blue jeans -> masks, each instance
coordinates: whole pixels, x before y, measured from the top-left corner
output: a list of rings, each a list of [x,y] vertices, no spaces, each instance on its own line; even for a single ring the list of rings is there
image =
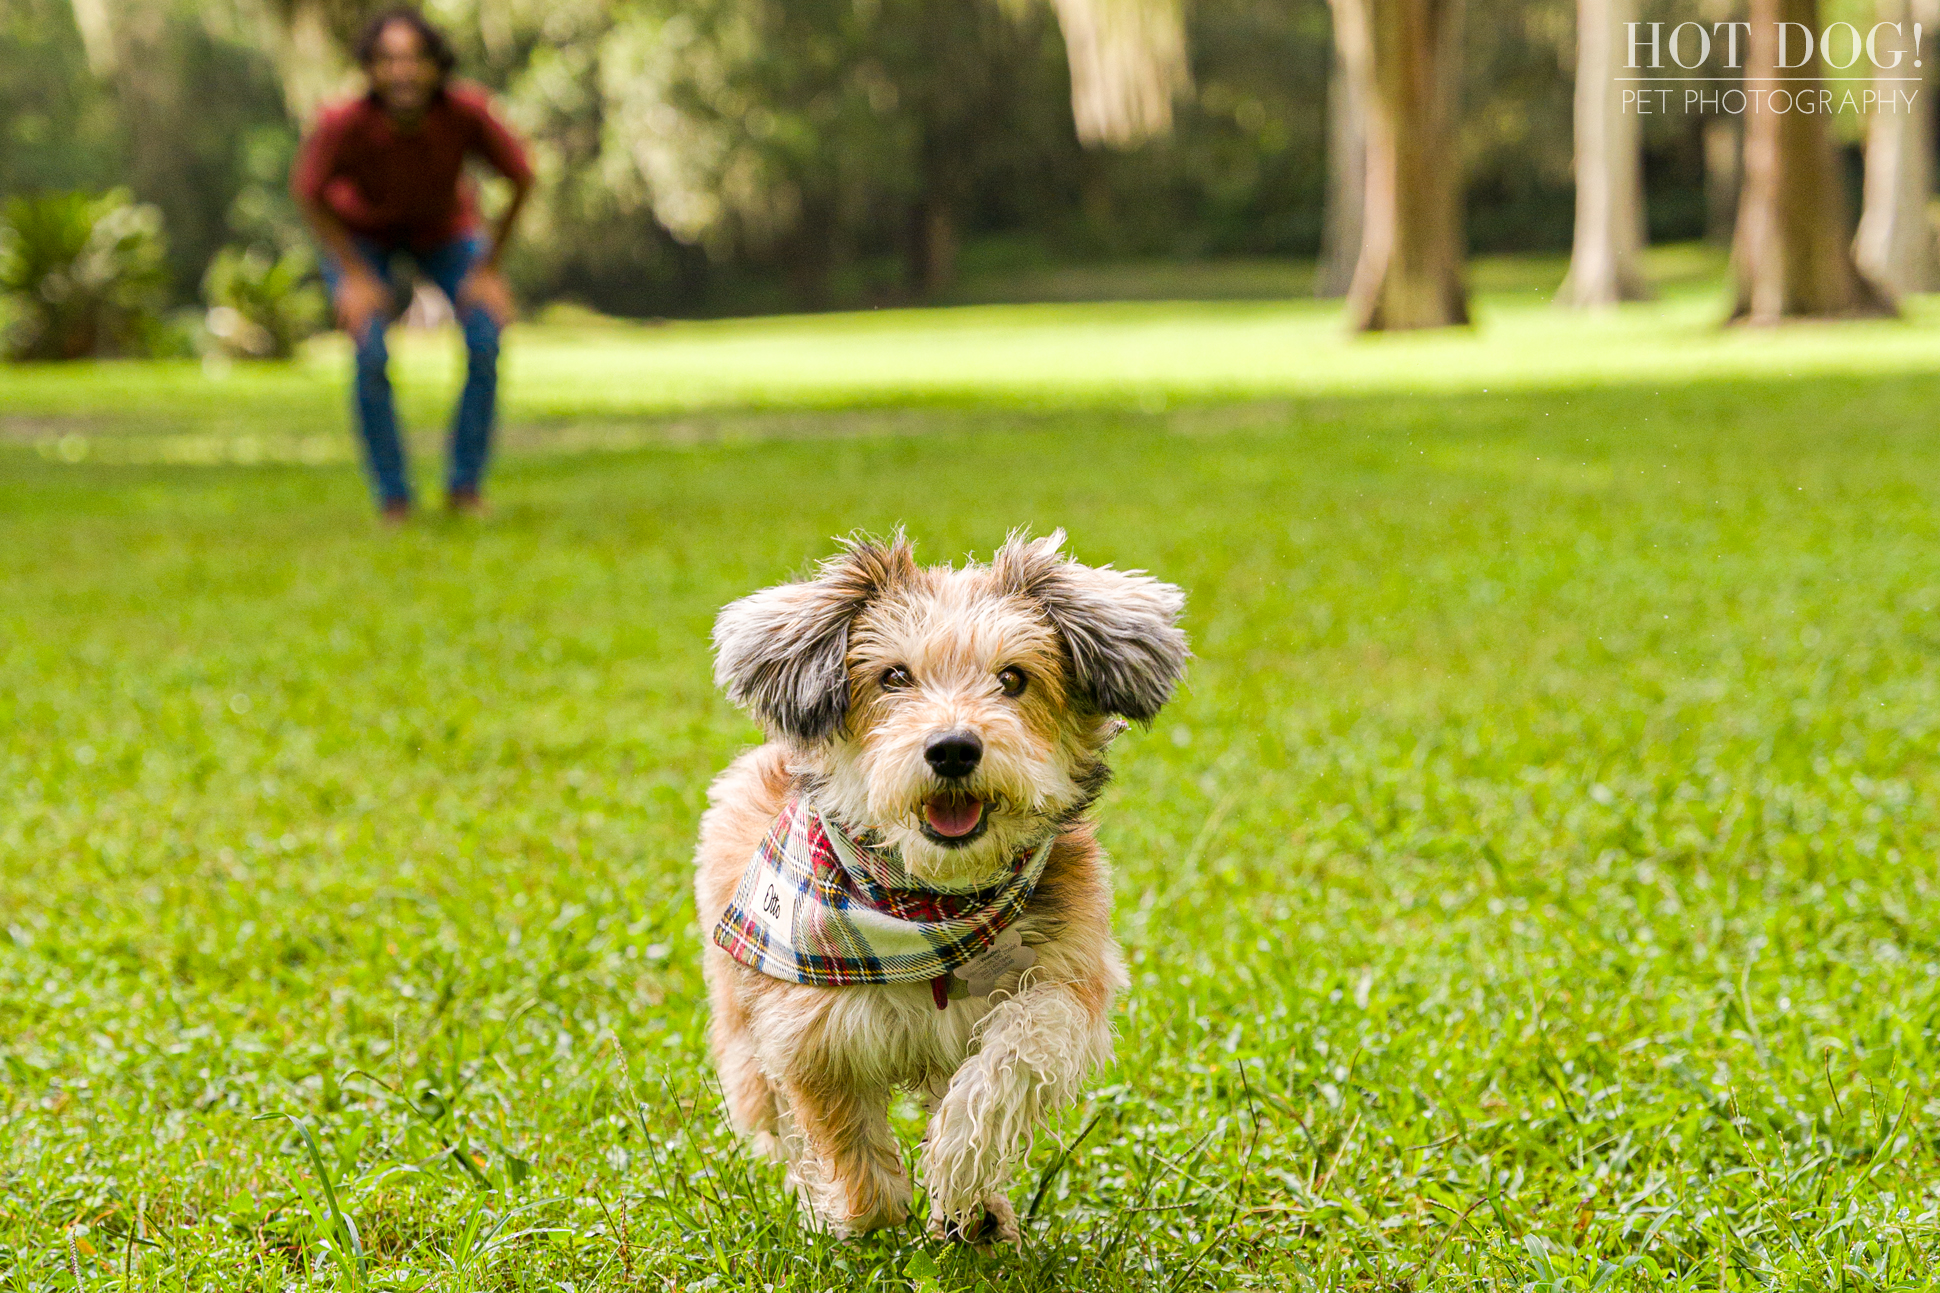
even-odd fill
[[[452,301],[462,328],[467,351],[467,376],[452,422],[448,453],[447,492],[477,492],[486,467],[495,417],[500,327],[484,309],[459,303],[458,286],[485,252],[484,239],[470,233],[424,252],[393,248],[363,237],[353,239],[359,258],[396,295],[398,289],[391,264],[400,250]],[[375,317],[356,341],[355,408],[374,490],[380,504],[410,503],[412,495],[396,418],[385,337],[387,318]],[[322,258],[322,274],[334,298],[344,271],[328,252]]]

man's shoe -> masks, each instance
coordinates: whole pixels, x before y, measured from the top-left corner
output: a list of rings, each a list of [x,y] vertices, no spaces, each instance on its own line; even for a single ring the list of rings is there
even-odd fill
[[[412,507],[409,499],[391,499],[383,502],[380,511],[380,520],[385,526],[393,528],[400,527],[407,523],[411,517]]]
[[[447,509],[451,514],[475,517],[484,517],[490,510],[476,487],[450,489],[447,496]]]

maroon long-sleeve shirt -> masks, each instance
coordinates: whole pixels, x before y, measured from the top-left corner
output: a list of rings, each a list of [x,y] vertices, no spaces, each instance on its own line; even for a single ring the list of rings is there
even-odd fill
[[[466,159],[475,155],[515,182],[530,182],[533,173],[523,144],[495,114],[483,89],[463,82],[447,82],[412,129],[401,128],[372,94],[327,107],[300,149],[292,174],[292,190],[300,200],[324,206],[353,233],[389,246],[425,251],[476,230],[478,223],[475,187],[463,172]]]

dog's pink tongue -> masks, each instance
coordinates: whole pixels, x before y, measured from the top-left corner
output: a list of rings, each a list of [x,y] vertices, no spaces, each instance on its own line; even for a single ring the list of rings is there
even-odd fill
[[[952,838],[963,836],[975,829],[981,819],[983,806],[979,799],[955,796],[937,796],[926,802],[926,815],[929,825],[940,835]]]

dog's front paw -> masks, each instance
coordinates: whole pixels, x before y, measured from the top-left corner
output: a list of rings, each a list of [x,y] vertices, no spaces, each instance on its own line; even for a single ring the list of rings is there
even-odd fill
[[[932,1203],[932,1221],[967,1233],[978,1230],[993,1198],[1002,1200],[1006,1184],[1021,1155],[1027,1151],[1038,1112],[1034,1089],[1026,1070],[1002,1052],[985,1051],[959,1071],[936,1106],[924,1139],[923,1175]],[[1008,1225],[1015,1231],[1014,1215]]]
[[[980,1206],[966,1217],[960,1218],[945,1211],[940,1200],[933,1204],[927,1232],[932,1238],[982,1247],[1019,1244],[1021,1236],[1017,1216],[1009,1198],[1002,1194],[992,1194],[982,1200]]]

